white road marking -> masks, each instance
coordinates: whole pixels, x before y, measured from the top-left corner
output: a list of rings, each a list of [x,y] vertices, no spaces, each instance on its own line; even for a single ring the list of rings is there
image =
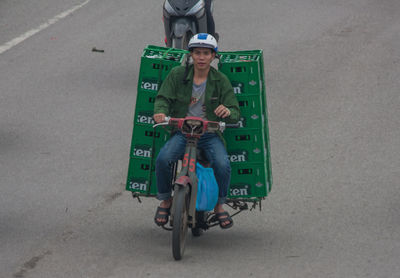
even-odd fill
[[[47,28],[76,11],[77,10],[81,8],[90,2],[92,0],[86,0],[86,1],[73,7],[72,8],[57,15],[45,23],[41,24],[40,26],[25,33],[20,36],[15,38],[8,42],[0,46],[0,54],[1,54],[22,42],[41,31]]]

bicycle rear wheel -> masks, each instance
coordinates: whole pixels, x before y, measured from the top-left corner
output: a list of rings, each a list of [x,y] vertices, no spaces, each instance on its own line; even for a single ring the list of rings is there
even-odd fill
[[[184,252],[186,239],[188,228],[188,220],[189,198],[189,189],[187,186],[183,186],[175,185],[180,187],[176,192],[173,198],[174,205],[173,218],[172,243],[173,256],[175,260],[180,260],[182,257]]]

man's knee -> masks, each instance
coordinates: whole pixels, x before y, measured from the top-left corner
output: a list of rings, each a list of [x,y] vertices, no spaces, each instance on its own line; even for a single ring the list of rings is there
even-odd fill
[[[161,153],[157,156],[156,161],[156,168],[165,167],[167,167],[169,164],[169,160],[167,155],[165,155],[160,152]]]
[[[214,169],[219,169],[224,171],[228,171],[230,174],[231,169],[230,162],[227,156],[225,157],[219,157],[214,161],[213,166]]]

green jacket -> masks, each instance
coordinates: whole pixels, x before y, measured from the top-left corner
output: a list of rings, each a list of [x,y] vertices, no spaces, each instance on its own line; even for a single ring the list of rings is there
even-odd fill
[[[192,94],[194,67],[190,64],[186,81],[186,85],[183,81],[185,69],[185,66],[180,66],[173,68],[162,84],[155,101],[154,110],[154,114],[163,113],[167,116],[181,118],[186,117]],[[208,75],[205,94],[205,98],[206,116],[209,121],[223,121],[229,123],[234,123],[238,122],[240,115],[239,105],[230,82],[224,74],[211,67]],[[214,110],[221,104],[222,104],[229,109],[231,113],[229,117],[223,119],[216,116]]]

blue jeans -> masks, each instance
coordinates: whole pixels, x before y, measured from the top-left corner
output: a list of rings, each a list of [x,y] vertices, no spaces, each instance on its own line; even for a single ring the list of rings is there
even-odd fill
[[[214,171],[214,174],[219,187],[219,193],[218,204],[224,204],[226,200],[228,188],[230,183],[230,178],[231,170],[230,163],[226,149],[220,137],[214,133],[205,133],[198,142],[198,148],[202,149],[206,157]],[[178,132],[172,136],[162,148],[156,160],[156,173],[158,193],[157,199],[162,200],[168,200],[171,196],[171,192],[172,166],[177,160],[182,159],[185,151],[186,143],[186,137],[180,132]]]

